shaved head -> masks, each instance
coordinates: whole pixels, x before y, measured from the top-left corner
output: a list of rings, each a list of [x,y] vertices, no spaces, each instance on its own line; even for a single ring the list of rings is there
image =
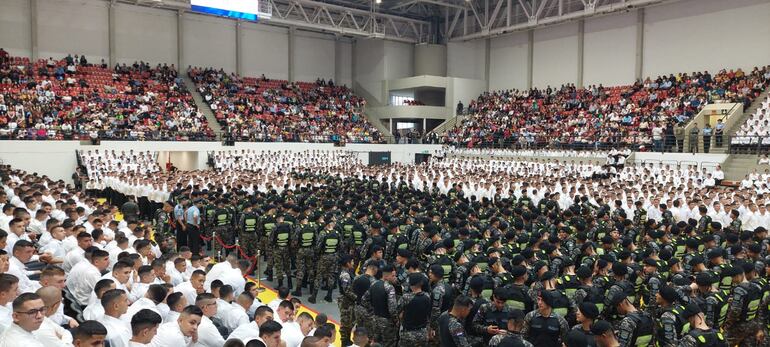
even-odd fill
[[[62,298],[61,289],[51,286],[46,286],[48,287],[43,287],[37,290],[36,293],[43,301],[46,306],[51,306],[60,302],[61,302]]]

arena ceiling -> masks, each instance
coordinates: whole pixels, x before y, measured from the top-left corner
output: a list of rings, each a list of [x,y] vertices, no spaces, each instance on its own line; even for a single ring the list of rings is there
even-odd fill
[[[414,43],[444,43],[448,41],[460,41],[493,36],[613,13],[626,11],[678,0],[378,0],[259,0],[264,13],[262,22],[266,23],[334,33],[346,36],[379,38]],[[131,3],[184,10],[185,6],[189,9],[189,0],[124,0]]]

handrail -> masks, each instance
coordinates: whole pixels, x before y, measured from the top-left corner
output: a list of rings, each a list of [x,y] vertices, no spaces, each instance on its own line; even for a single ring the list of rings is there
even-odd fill
[[[731,135],[727,137],[728,153],[733,154],[754,154],[758,155],[770,153],[770,136],[748,135]]]

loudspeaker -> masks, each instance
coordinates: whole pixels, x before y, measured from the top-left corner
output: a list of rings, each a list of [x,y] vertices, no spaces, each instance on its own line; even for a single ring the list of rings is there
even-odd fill
[[[391,162],[391,152],[369,152],[369,164],[370,166],[375,165],[389,165]]]

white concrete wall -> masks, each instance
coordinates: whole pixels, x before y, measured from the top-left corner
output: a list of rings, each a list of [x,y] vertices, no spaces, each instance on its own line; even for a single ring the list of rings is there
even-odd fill
[[[295,60],[295,70],[294,79],[300,81],[313,81],[320,77],[326,79],[333,79],[335,76],[335,42],[333,36],[297,31],[295,38],[295,50],[294,54]]]
[[[654,76],[662,74],[708,70],[715,74],[719,68],[748,68],[770,64],[770,1],[764,0],[689,0],[647,9],[645,16],[644,49],[644,76]]]
[[[355,66],[355,85],[365,93],[374,98],[376,104],[384,104],[388,102],[387,90],[384,89],[385,81],[414,76],[414,61],[413,57],[414,45],[404,43],[371,39],[357,39],[354,53],[356,61]]]
[[[429,44],[420,44],[414,46],[414,75],[422,75],[443,76],[447,76],[447,48],[445,45]]]
[[[485,54],[485,40],[473,40],[475,41],[457,42],[449,42],[447,45],[447,76],[479,80],[480,79],[485,79],[485,71],[486,67]]]
[[[122,4],[117,3],[115,9],[115,55],[118,63],[131,64],[136,61],[144,61],[154,64],[159,63],[178,64],[177,49],[177,12]]]
[[[490,90],[513,89],[523,89],[527,88],[527,73],[528,37],[527,33],[522,32],[498,37],[492,39],[490,45],[490,77],[489,86]]]
[[[147,142],[102,141],[100,146],[81,145],[79,141],[1,141],[0,146],[0,159],[5,164],[9,164],[16,168],[47,175],[53,179],[61,179],[71,183],[70,177],[77,166],[76,150],[106,150],[127,151],[132,149],[136,151],[148,151],[170,152],[172,162],[184,164],[189,169],[206,169],[207,152],[211,151],[249,149],[261,151],[277,151],[281,150],[300,151],[319,149],[324,150],[333,150],[340,149],[359,153],[364,162],[368,162],[368,152],[391,151],[391,162],[408,163],[414,163],[414,153],[421,153],[426,150],[432,152],[440,148],[440,145],[391,145],[369,144],[349,144],[344,147],[336,147],[332,144],[276,143],[236,143],[234,147],[225,147],[216,142]],[[165,163],[169,154],[165,154],[161,161]]]
[[[548,86],[557,87],[563,84],[577,82],[578,60],[578,24],[573,22],[561,25],[550,27],[535,31],[534,36],[533,67],[533,87],[538,88],[544,88]]]
[[[236,51],[236,30],[234,21],[226,19],[189,13],[184,13],[183,18],[183,28],[184,32],[183,47],[183,69],[188,66],[209,67],[217,67],[222,69],[226,72],[236,72],[236,60],[234,52]]]
[[[723,68],[732,69],[739,68],[748,69],[769,64],[770,50],[770,0],[683,0],[645,8],[642,52],[637,52],[637,10],[584,20],[583,84],[625,85],[635,81],[637,54],[643,58],[642,77],[654,77],[663,74],[709,70],[714,73]],[[533,74],[533,86],[540,87],[576,82],[578,74],[578,22],[572,22],[552,27],[534,29]],[[528,39],[526,31],[491,38],[489,86],[491,90],[526,88]],[[484,39],[465,42],[450,42],[448,49],[448,75],[478,77],[484,66],[483,44]]]
[[[75,54],[84,54],[92,62],[98,62],[102,59],[109,59],[108,1],[46,0],[39,0],[37,17],[39,56],[43,58],[51,57],[60,58],[70,53]],[[29,26],[15,30],[17,31],[28,30]]]
[[[583,81],[585,86],[600,84],[607,86],[631,84],[635,81],[636,41],[637,29],[636,25],[637,17],[636,11],[623,14],[593,18],[585,21],[584,32],[584,77]]]
[[[31,35],[30,31],[31,25],[30,7],[29,0],[4,0],[0,2],[0,46],[12,55],[19,56],[30,56],[31,52]]]
[[[242,73],[245,76],[257,77],[263,74],[268,78],[288,80],[288,29],[243,22],[240,29],[242,49],[241,47]]]
[[[352,88],[353,72],[352,68],[353,50],[353,45],[351,41],[343,40],[337,42],[338,47],[339,49],[335,57],[337,58],[337,65],[335,68],[339,81],[334,81],[338,84],[348,85],[347,86]]]

